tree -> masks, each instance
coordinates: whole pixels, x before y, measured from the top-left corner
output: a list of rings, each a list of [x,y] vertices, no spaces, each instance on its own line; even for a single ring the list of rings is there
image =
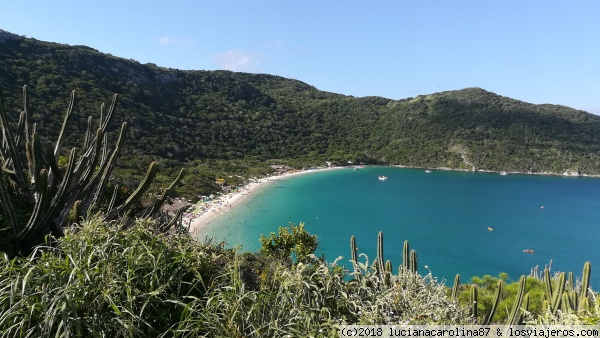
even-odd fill
[[[289,228],[279,227],[277,235],[273,231],[267,236],[261,235],[260,240],[262,246],[261,248],[261,252],[280,260],[290,260],[295,256],[297,262],[301,262],[306,261],[309,255],[314,253],[318,245],[317,236],[311,234],[304,229],[304,223],[301,222],[299,225],[294,225],[293,223],[289,223]]]

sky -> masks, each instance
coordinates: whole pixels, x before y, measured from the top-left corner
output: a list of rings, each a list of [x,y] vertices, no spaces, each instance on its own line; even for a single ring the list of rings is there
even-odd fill
[[[165,67],[187,70],[226,70],[277,75],[302,81],[321,90],[359,97],[374,96],[398,99],[469,87],[479,87],[497,94],[536,104],[545,103],[565,105],[600,115],[600,1],[510,0],[494,1],[472,0],[437,1],[429,0],[330,1],[324,0],[198,0],[142,1],[133,0],[77,1],[58,0],[18,1],[0,0],[0,29],[40,40],[73,45],[85,45],[112,55]]]

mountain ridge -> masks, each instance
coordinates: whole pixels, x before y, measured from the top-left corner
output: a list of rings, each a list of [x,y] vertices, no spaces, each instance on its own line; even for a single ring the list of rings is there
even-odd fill
[[[184,70],[160,67],[102,53],[90,47],[49,43],[0,31],[0,85],[3,89],[9,111],[15,116],[20,105],[20,87],[26,83],[31,90],[30,101],[41,127],[51,135],[59,129],[69,91],[76,88],[79,98],[70,140],[73,145],[86,127],[87,116],[97,114],[99,104],[115,93],[120,95],[116,120],[129,121],[128,143],[134,143],[125,152],[132,158],[148,157],[181,163],[206,159],[303,160],[309,162],[323,161],[380,163],[409,166],[541,173],[575,172],[582,175],[600,175],[600,117],[565,106],[550,104],[537,105],[502,96],[480,88],[467,88],[395,100],[377,96],[357,97],[322,91],[304,82],[275,75],[242,73],[227,71]]]

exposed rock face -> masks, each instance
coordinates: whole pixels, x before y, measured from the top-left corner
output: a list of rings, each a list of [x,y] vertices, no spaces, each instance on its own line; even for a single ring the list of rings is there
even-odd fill
[[[5,31],[0,29],[0,42],[5,42],[3,41],[8,40],[21,39],[22,37],[18,35]]]

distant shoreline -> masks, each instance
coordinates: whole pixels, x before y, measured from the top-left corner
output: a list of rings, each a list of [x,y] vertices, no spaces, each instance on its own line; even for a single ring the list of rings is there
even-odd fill
[[[568,170],[561,174],[552,172],[521,172],[515,171],[493,170],[481,169],[475,170],[444,167],[423,167],[400,165],[390,165],[390,166],[399,168],[416,169],[431,170],[450,171],[454,171],[475,173],[479,172],[486,173],[495,173],[499,174],[503,173],[515,175],[531,175],[550,176],[573,177],[581,177],[596,178],[600,178],[600,175],[579,174],[573,171],[568,171]]]
[[[184,218],[184,224],[189,224],[189,233],[196,239],[211,222],[218,218],[227,210],[233,208],[271,183],[310,173],[326,171],[338,169],[351,168],[355,166],[335,166],[332,167],[294,171],[253,180],[235,191],[221,195],[217,198],[204,203],[199,208],[200,210],[196,213]],[[531,173],[508,171],[482,170],[475,170],[441,167],[431,168],[400,165],[381,165],[399,168],[429,170],[452,171],[478,173],[476,172],[518,175],[532,175],[551,176],[599,178],[600,175],[589,175],[585,174],[581,175],[574,172],[567,171],[562,174],[550,172]]]
[[[233,208],[271,183],[311,173],[327,171],[347,168],[348,167],[332,167],[313,169],[295,171],[254,180],[233,192],[222,195],[215,199],[205,203],[198,214],[184,220],[184,224],[189,223],[189,233],[193,238],[197,238],[211,222],[220,217],[224,211]]]

